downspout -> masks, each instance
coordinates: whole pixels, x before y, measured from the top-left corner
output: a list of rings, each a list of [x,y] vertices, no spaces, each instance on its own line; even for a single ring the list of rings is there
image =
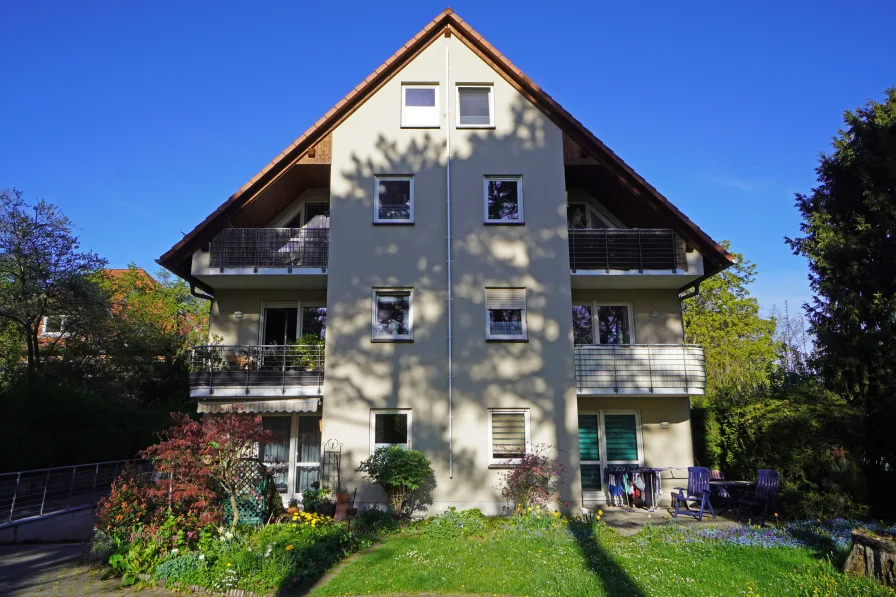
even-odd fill
[[[451,127],[450,110],[450,77],[449,54],[450,32],[446,32],[445,59],[445,110],[446,132],[446,206],[447,224],[446,228],[447,236],[447,355],[448,377],[448,419],[449,453],[449,478],[453,478],[453,369],[452,306],[452,245],[451,218],[451,159],[450,136]]]

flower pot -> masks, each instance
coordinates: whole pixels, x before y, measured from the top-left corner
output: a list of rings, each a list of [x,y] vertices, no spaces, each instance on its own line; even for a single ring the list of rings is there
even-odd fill
[[[347,504],[349,495],[346,491],[346,493],[338,493],[336,494],[337,504],[343,505]]]
[[[299,512],[299,508],[296,506],[292,506],[287,509],[287,513],[290,514],[296,514]]]
[[[333,517],[335,513],[336,507],[336,503],[330,503],[328,504],[318,504],[316,508],[316,513],[326,516]]]

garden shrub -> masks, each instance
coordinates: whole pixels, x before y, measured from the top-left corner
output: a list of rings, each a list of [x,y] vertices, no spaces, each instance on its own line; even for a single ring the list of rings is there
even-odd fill
[[[128,539],[134,530],[162,524],[165,506],[157,492],[153,492],[153,484],[146,475],[139,474],[134,467],[127,466],[111,486],[110,494],[99,501],[97,512],[97,528],[106,535],[120,539]]]
[[[513,511],[517,513],[531,509],[541,509],[546,508],[551,498],[557,495],[558,486],[565,472],[565,467],[561,464],[551,461],[546,454],[547,446],[537,446],[532,453],[525,454],[520,460],[519,464],[515,465],[507,472],[502,475],[499,485],[502,497],[510,503]]]
[[[415,492],[430,490],[435,487],[434,473],[429,460],[420,451],[404,449],[398,446],[379,447],[370,458],[362,462],[357,470],[383,488],[387,495],[389,508],[393,515],[401,515],[409,512],[410,505],[408,501]]]
[[[465,538],[482,532],[486,529],[485,518],[479,509],[473,509],[458,511],[454,507],[450,507],[440,515],[429,519],[425,528],[425,534],[434,538],[443,539]]]
[[[395,519],[389,512],[373,507],[360,510],[352,521],[352,526],[360,535],[379,535],[391,533],[398,529],[399,525]]]

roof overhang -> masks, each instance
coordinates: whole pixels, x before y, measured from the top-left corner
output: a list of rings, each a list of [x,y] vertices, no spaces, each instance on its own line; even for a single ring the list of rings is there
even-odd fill
[[[704,257],[707,276],[720,271],[733,263],[733,256],[711,238],[551,97],[450,9],[446,9],[427,25],[251,179],[161,257],[159,263],[176,274],[208,290],[207,286],[191,278],[189,262],[193,253],[227,224],[229,218],[254,200],[265,189],[294,166],[366,100],[394,76],[401,68],[441,35],[455,35],[577,143],[607,169],[634,195],[651,199],[677,223],[676,231],[698,247]]]

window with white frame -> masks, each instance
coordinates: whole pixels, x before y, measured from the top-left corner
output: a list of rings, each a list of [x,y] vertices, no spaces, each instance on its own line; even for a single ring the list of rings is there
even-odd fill
[[[518,176],[503,177],[495,176],[486,176],[484,180],[484,197],[485,209],[484,218],[486,223],[511,223],[516,224],[523,223],[523,207],[522,178]]]
[[[490,409],[488,413],[489,421],[489,453],[491,465],[510,465],[519,464],[523,456],[531,450],[529,409]]]
[[[438,86],[431,84],[404,84],[402,88],[402,126],[412,128],[439,128],[440,124],[439,101]]]
[[[375,289],[373,299],[372,341],[408,341],[413,340],[412,289]]]
[[[600,500],[600,493],[604,488],[604,473],[607,467],[618,465],[644,465],[640,418],[636,411],[595,411],[579,413],[578,419],[579,453],[583,495],[586,503]]]
[[[634,344],[634,338],[632,320],[632,309],[630,303],[616,303],[590,302],[573,305],[572,312],[574,340],[575,345],[602,344]]]
[[[58,337],[64,332],[65,322],[65,316],[59,315],[53,315],[49,316],[44,316],[41,327],[41,336]]]
[[[615,228],[608,218],[598,212],[595,208],[588,204],[583,202],[569,202],[567,206],[567,211],[568,227],[571,229],[587,229],[610,228]]]
[[[413,223],[414,216],[413,205],[413,176],[384,176],[376,176],[374,211],[374,223],[385,223],[404,224]]]
[[[493,89],[491,85],[458,85],[457,90],[457,126],[461,128],[494,127],[494,108]]]
[[[527,336],[526,313],[526,288],[486,288],[486,339],[491,340],[525,340]]]
[[[259,446],[258,456],[272,474],[278,492],[285,500],[294,497],[300,500],[303,491],[311,488],[313,484],[320,481],[321,456],[321,427],[322,419],[320,414],[288,414],[262,415],[263,428],[273,433],[272,441]]]
[[[394,410],[371,410],[371,453],[382,447],[398,446],[408,450],[411,446],[411,426],[412,422],[411,409],[398,409]]]

